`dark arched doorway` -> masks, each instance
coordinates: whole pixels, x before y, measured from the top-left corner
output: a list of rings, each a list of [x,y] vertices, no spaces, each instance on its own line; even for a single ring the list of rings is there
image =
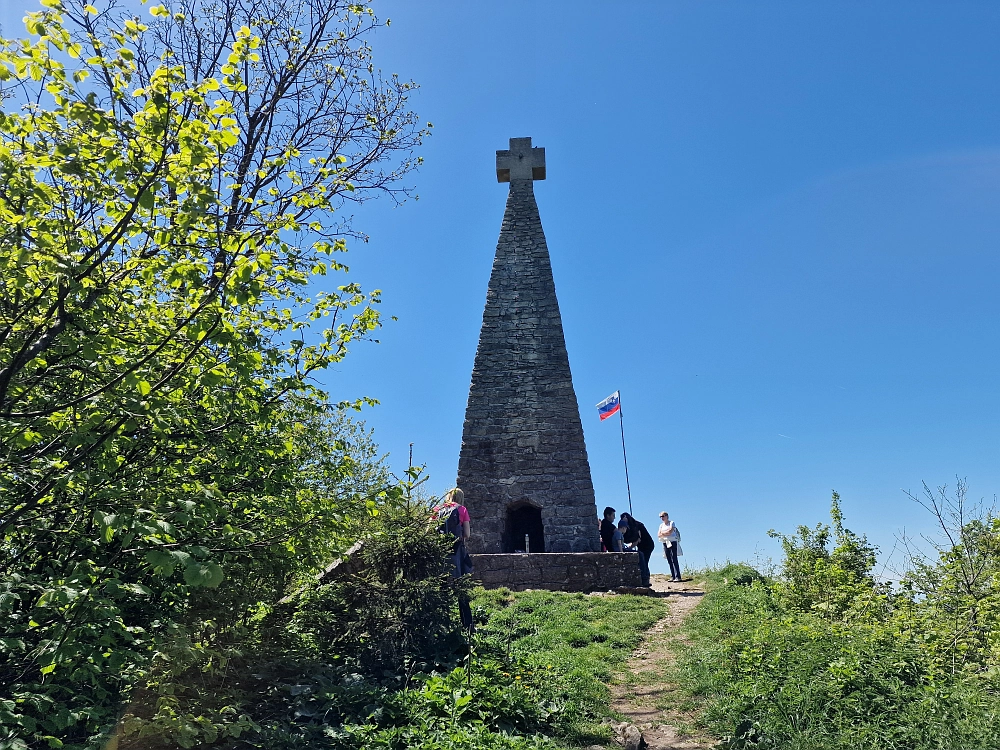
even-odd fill
[[[540,509],[527,503],[521,503],[507,509],[503,539],[503,551],[508,553],[529,551],[533,553],[540,553],[545,551],[543,526]],[[525,539],[526,535],[529,543],[529,550],[525,550]]]

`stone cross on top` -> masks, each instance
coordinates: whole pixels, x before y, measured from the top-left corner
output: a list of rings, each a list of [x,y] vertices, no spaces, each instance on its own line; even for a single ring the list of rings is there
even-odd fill
[[[546,176],[545,163],[545,148],[531,147],[531,138],[509,138],[509,150],[496,150],[496,166],[498,182],[511,182],[515,180],[544,180]]]

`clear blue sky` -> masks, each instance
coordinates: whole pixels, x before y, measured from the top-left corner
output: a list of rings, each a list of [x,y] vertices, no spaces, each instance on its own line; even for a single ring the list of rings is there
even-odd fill
[[[381,331],[381,344],[362,345],[324,382],[338,399],[370,395],[382,401],[365,415],[396,469],[406,468],[408,442],[431,473],[431,490],[442,491],[454,481],[467,393],[487,283],[507,190],[495,181],[493,154],[513,136],[529,136],[546,148],[548,179],[535,189],[549,245],[599,505],[626,506],[617,421],[599,424],[594,404],[617,388],[622,390],[636,516],[650,524],[667,508],[683,530],[687,564],[778,555],[766,531],[825,520],[832,488],[841,492],[848,525],[890,551],[897,533],[929,530],[929,518],[900,491],[967,478],[976,497],[1000,492],[1000,295],[1000,44],[1000,4],[990,3],[905,2],[414,3],[389,1],[375,6],[394,23],[374,41],[378,64],[422,84],[414,106],[435,130],[422,152],[427,162],[414,180],[421,198],[396,209],[381,201],[356,214],[372,241],[351,251],[352,276],[384,291],[385,311],[400,318]],[[26,0],[3,0],[0,21],[11,30]]]

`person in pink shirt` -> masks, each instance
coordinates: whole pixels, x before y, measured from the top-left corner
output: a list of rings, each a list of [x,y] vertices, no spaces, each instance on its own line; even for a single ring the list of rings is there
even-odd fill
[[[456,578],[471,573],[473,569],[472,560],[466,548],[467,543],[471,535],[471,525],[469,513],[464,504],[464,492],[458,488],[454,488],[445,494],[441,503],[433,507],[434,518],[439,522],[442,533],[452,535],[455,539],[453,554],[454,569],[452,573]],[[459,610],[463,626],[471,631],[473,624],[470,603],[465,596],[459,595]]]
[[[467,543],[471,535],[470,517],[467,508],[463,505],[464,499],[464,492],[458,488],[453,488],[444,495],[441,503],[433,508],[436,519],[445,524],[457,508],[458,532],[456,536],[463,545]]]

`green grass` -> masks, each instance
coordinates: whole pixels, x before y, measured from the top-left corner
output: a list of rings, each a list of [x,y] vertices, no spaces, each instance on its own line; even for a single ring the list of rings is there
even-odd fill
[[[984,750],[997,747],[1000,711],[995,683],[932,673],[918,644],[889,623],[827,620],[816,613],[785,608],[771,585],[746,566],[731,565],[705,575],[710,591],[683,628],[690,642],[683,649],[674,677],[690,704],[700,708],[700,724],[716,736],[728,738],[721,747],[733,749],[832,750]]]
[[[563,739],[576,744],[608,741],[608,727],[602,722],[612,716],[608,684],[614,674],[625,669],[630,655],[639,644],[645,631],[666,614],[667,604],[661,599],[623,595],[614,597],[539,591],[515,593],[505,589],[478,592],[473,604],[479,618],[486,621],[478,636],[479,651],[484,657],[505,660],[523,665],[530,678],[543,680],[550,689],[555,688],[566,712],[567,720],[563,727]]]

